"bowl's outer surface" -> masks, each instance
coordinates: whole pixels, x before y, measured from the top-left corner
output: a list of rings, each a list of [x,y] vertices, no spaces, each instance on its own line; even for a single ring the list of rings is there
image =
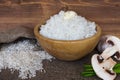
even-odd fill
[[[59,40],[55,40],[44,37],[43,36],[39,34],[39,29],[40,25],[37,25],[34,29],[34,33],[39,43],[43,48],[44,49],[50,54],[59,59],[62,60],[70,61],[79,59],[85,56],[93,50],[97,44],[101,35],[101,29],[98,25],[97,28],[97,33],[93,36],[89,38],[82,40],[65,41],[63,40],[64,41]]]

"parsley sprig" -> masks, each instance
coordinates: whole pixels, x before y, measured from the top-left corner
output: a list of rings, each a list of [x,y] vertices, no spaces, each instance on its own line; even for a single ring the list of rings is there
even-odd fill
[[[83,75],[81,76],[87,77],[91,77],[96,75],[96,74],[93,69],[92,66],[93,65],[84,65],[84,69],[85,69],[81,74]],[[113,71],[116,72],[118,74],[120,74],[120,63],[118,63],[114,66]]]

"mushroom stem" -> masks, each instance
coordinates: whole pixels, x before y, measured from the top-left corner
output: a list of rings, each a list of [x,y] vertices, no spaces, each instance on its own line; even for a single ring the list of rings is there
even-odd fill
[[[113,67],[117,64],[116,63],[112,58],[110,58],[108,59],[102,63],[101,64],[102,66],[106,66],[103,68],[105,68],[112,71]]]
[[[109,58],[115,54],[118,50],[116,47],[117,46],[112,46],[114,47],[109,47],[105,49],[101,55],[105,60]]]

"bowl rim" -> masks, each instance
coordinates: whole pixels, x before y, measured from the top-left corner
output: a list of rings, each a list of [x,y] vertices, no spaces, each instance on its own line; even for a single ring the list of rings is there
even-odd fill
[[[101,35],[102,30],[98,24],[96,24],[96,33],[92,36],[87,38],[74,40],[59,40],[46,37],[40,34],[39,31],[41,26],[40,25],[42,24],[39,24],[35,26],[34,29],[34,33],[36,37],[39,37],[45,40],[53,41],[60,42],[76,42],[81,41],[90,40],[94,38],[96,37],[94,36],[98,36]]]

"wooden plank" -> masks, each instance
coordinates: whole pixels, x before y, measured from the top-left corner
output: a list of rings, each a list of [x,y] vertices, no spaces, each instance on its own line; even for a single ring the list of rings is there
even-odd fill
[[[102,27],[104,32],[106,33],[115,32],[120,33],[119,31],[120,15],[120,11],[119,0],[115,0],[115,2],[112,1],[114,0],[68,0],[70,1],[66,0],[1,0],[0,3],[0,24],[10,24],[8,25],[15,24],[38,24],[38,23],[42,24],[51,16],[57,13],[61,10],[65,9],[65,7],[69,9],[67,10],[73,10],[77,12],[80,15],[85,17],[89,20],[94,21],[98,24],[103,26],[105,27]]]
[[[34,18],[32,19],[36,18],[36,20],[40,20],[37,18],[43,18],[47,17],[47,18],[54,14],[59,12],[62,8],[62,7],[49,6],[45,5],[44,6],[43,8],[41,5],[24,5],[24,6],[8,7],[7,6],[3,7],[4,6],[0,7],[0,19],[2,19],[0,22],[0,24],[2,20],[3,23],[4,18],[8,18],[9,22],[11,22],[11,18],[16,18],[15,21],[17,20],[21,20],[21,18]],[[120,15],[119,17],[120,13],[120,8],[106,7],[95,8],[93,7],[81,7],[72,6],[68,7],[70,9],[68,10],[73,10],[77,12],[78,14],[83,16],[89,19],[97,22],[106,23],[120,23]],[[23,20],[24,21],[27,19]]]
[[[43,14],[41,5],[26,5],[22,6],[19,5],[11,7],[7,6],[0,6],[0,17],[8,18],[11,17],[18,17],[19,18],[24,17],[25,19],[25,17],[29,18],[30,17],[35,17],[33,18],[38,17],[39,17]]]
[[[77,1],[71,0],[69,1],[65,0],[57,1],[58,3],[57,2],[56,4],[56,0],[50,0],[49,2],[46,0],[34,0],[36,1],[30,0],[24,0],[19,3],[12,3],[9,5],[8,6],[6,5],[5,4],[0,6],[0,17],[4,17],[2,19],[7,17],[8,19],[12,17],[13,18],[18,18],[17,20],[21,19],[19,18],[29,18],[27,19],[34,17],[32,18],[36,18],[38,20],[37,18],[46,17],[47,18],[54,14],[59,12],[64,6],[68,6],[69,11],[70,10],[73,10],[77,12],[79,14],[86,17],[87,18],[91,20],[93,20],[97,22],[106,23],[120,23],[120,8],[119,6],[117,7],[110,4],[109,3],[109,7],[107,4],[103,4],[103,2],[101,1],[102,2],[98,5],[98,2],[97,4],[90,1],[89,2],[81,1],[75,0]],[[11,22],[11,19],[10,20]]]

